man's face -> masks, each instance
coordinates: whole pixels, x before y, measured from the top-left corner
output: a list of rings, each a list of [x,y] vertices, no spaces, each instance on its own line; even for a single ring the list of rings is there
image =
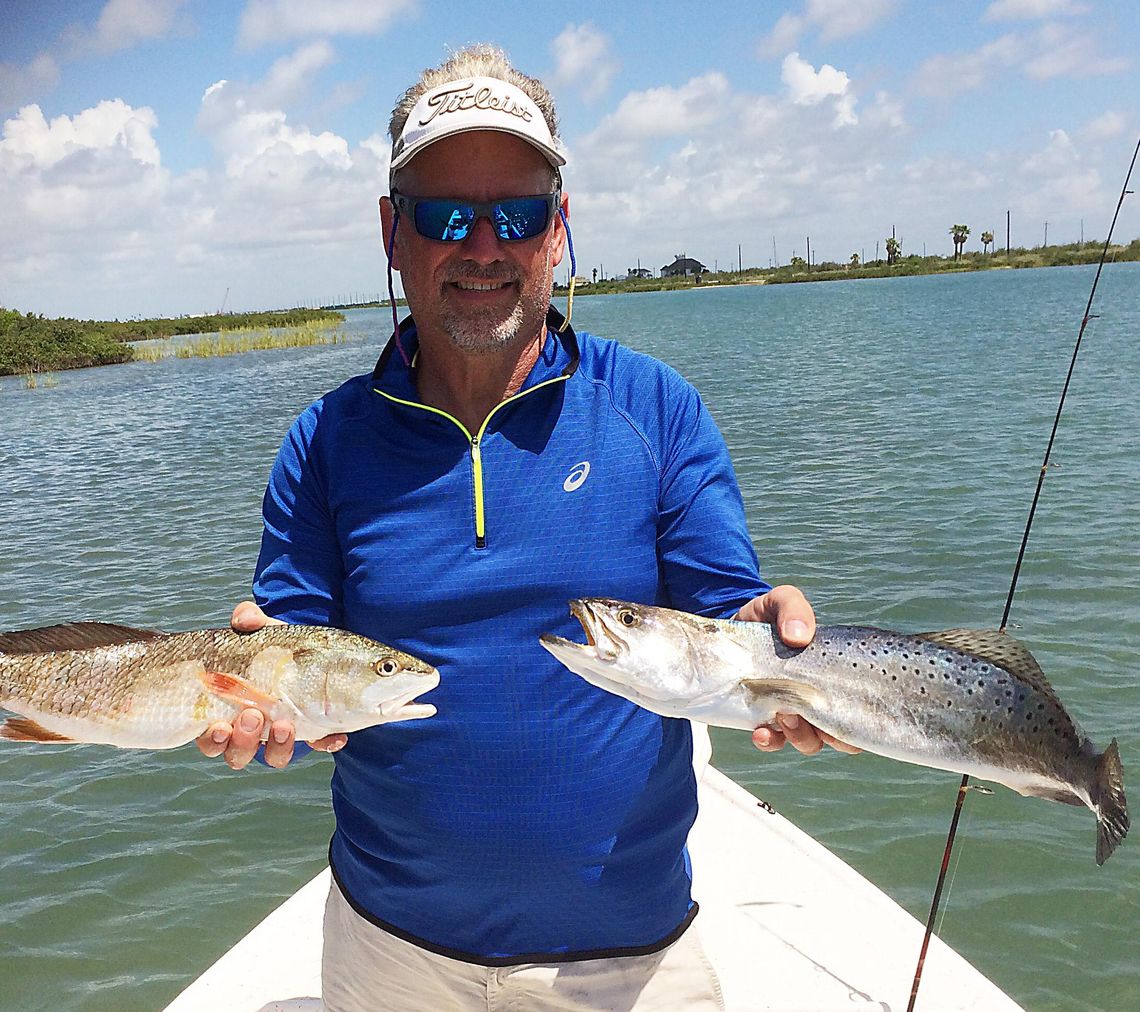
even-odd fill
[[[392,263],[401,273],[404,290],[422,338],[444,333],[461,351],[489,352],[520,339],[528,342],[543,331],[555,267],[562,259],[566,232],[556,216],[543,234],[533,239],[507,242],[499,240],[490,222],[480,218],[463,241],[441,243],[418,235],[411,220],[399,220]],[[439,140],[416,156],[400,173],[400,191],[413,197],[452,197],[480,201],[550,192],[552,171],[543,157],[529,143],[502,132],[475,131]],[[389,200],[381,202],[386,249],[391,233],[393,212]]]

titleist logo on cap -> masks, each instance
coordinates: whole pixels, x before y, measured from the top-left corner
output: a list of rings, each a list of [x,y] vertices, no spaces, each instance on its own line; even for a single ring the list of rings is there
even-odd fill
[[[426,96],[429,113],[419,119],[419,126],[425,126],[438,116],[475,109],[497,111],[520,118],[525,122],[530,122],[533,117],[531,109],[516,100],[508,94],[497,94],[490,86],[484,85],[476,87],[474,81],[467,81]]]
[[[400,134],[393,144],[390,171],[395,172],[426,147],[446,137],[471,131],[496,131],[514,135],[532,145],[556,168],[566,161],[538,103],[517,86],[497,78],[476,76],[447,82],[422,94],[411,110]]]

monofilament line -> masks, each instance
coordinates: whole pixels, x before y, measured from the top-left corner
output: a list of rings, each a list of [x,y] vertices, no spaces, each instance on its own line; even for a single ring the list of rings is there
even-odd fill
[[[1127,188],[1140,151],[1140,139],[1138,139],[1105,242],[1080,326],[1041,467],[1014,569],[1000,625],[1002,632],[1006,629],[1018,580],[1038,502],[1049,465],[1051,454],[1076,362],[1088,322],[1095,317],[1091,311],[1095,295],[1124,198],[1132,192]],[[945,878],[962,808],[969,785],[969,776],[965,775],[962,779],[957,795],[946,844],[914,976],[907,1012],[913,1012],[929,945],[937,915]]]

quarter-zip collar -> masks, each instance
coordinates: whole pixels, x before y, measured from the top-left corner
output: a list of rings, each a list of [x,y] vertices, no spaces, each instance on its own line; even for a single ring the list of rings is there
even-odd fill
[[[487,548],[487,527],[484,500],[484,467],[482,445],[484,435],[495,416],[506,406],[544,387],[565,382],[577,368],[580,360],[577,337],[568,325],[560,332],[564,318],[551,307],[548,311],[546,336],[537,359],[519,391],[501,401],[489,412],[476,432],[472,432],[458,419],[444,411],[421,402],[415,381],[418,341],[411,316],[400,325],[400,342],[408,358],[408,364],[399,356],[394,356],[395,340],[390,339],[373,372],[373,391],[381,397],[409,411],[431,415],[445,419],[457,427],[469,444],[475,549]]]

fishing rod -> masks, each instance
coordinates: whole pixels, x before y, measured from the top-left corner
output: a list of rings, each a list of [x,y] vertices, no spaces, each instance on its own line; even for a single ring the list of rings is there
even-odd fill
[[[1140,150],[1140,139],[1138,139],[1120,194],[1092,285],[1080,326],[1048,441],[1012,576],[999,630],[1004,632],[1007,625],[1036,510],[1050,462],[1050,458],[1070,384],[1086,328],[1090,320],[1097,317],[1091,311],[1095,295],[1120,211],[1126,196],[1133,192],[1128,187]],[[907,1012],[913,1012],[929,945],[938,911],[958,825],[966,794],[970,787],[970,775],[964,775],[958,789],[955,805],[912,985]]]

